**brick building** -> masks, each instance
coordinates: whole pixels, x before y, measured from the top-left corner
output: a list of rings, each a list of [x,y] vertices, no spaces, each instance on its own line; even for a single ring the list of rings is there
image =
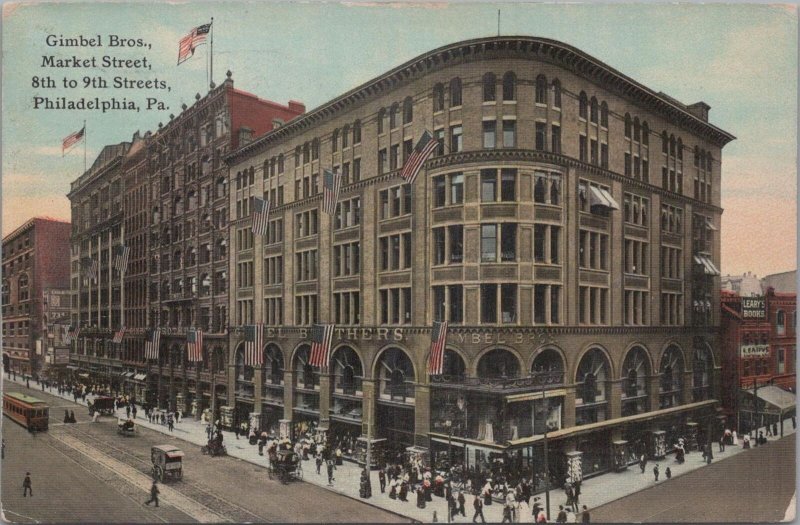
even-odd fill
[[[64,221],[43,217],[34,217],[3,238],[2,259],[3,367],[18,373],[37,376],[42,368],[44,351],[47,347],[48,322],[52,319],[47,317],[48,296],[56,290],[68,290],[70,286],[69,279],[69,246],[70,224]]]
[[[752,391],[755,383],[761,387],[776,386],[794,393],[796,388],[796,293],[779,293],[770,287],[763,296],[743,297],[731,292],[723,292],[721,299],[722,316],[720,329],[722,343],[723,407],[727,415],[735,419],[739,408],[741,390]]]
[[[72,288],[76,295],[73,323],[81,325],[81,337],[72,347],[71,361],[92,379],[134,394],[139,400],[172,407],[185,404],[187,386],[206,392],[198,397],[202,408],[209,406],[212,376],[225,391],[225,368],[197,370],[185,362],[187,327],[199,327],[205,332],[208,351],[224,364],[228,329],[227,269],[228,265],[228,170],[221,158],[240,145],[288,121],[306,110],[300,102],[279,105],[235,88],[229,72],[227,79],[204,96],[196,94],[196,101],[153,132],[136,133],[131,141],[105,147],[91,168],[73,183],[69,197],[72,203],[73,231]],[[162,349],[160,362],[148,363],[144,356],[144,339],[148,327],[162,328]],[[124,277],[113,266],[113,250],[121,244],[131,249]],[[125,333],[122,345],[111,344],[112,333],[124,325]],[[98,277],[90,280],[83,269],[97,260]]]
[[[658,458],[680,434],[703,440],[715,432],[720,376],[719,293],[721,149],[734,137],[709,123],[706,103],[687,105],[647,88],[583,52],[560,42],[532,37],[492,37],[456,43],[423,54],[343,94],[229,155],[231,220],[229,373],[226,409],[268,428],[288,419],[300,430],[313,423],[337,436],[372,436],[391,448],[443,454],[451,447],[457,457],[482,468],[495,456],[538,465],[545,425],[550,435],[555,475],[582,476],[624,465],[645,451]],[[411,188],[396,175],[423,131],[429,130],[441,145]],[[312,323],[336,323],[330,367],[319,370],[308,365]],[[430,376],[425,372],[433,321],[451,322],[443,376]],[[244,367],[244,325],[265,322],[264,367]],[[344,180],[335,217],[321,212],[321,174],[325,168],[340,170]],[[253,196],[272,201],[268,236],[252,236],[249,219]]]

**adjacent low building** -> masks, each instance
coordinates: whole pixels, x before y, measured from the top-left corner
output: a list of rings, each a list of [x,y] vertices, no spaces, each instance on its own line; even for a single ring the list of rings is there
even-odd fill
[[[48,343],[47,335],[54,317],[63,315],[60,301],[57,310],[53,302],[57,296],[59,301],[66,300],[65,306],[69,309],[69,297],[63,297],[63,291],[69,290],[70,223],[46,217],[34,217],[3,238],[2,255],[2,307],[3,365],[5,370],[27,375],[38,376],[46,362],[44,358]]]

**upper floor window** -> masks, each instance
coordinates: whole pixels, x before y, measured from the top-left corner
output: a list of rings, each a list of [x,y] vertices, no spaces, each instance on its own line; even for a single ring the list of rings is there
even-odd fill
[[[353,125],[352,133],[353,135],[353,145],[361,144],[361,124],[360,120],[356,120]]]
[[[543,104],[547,104],[547,81],[545,76],[540,74],[536,77],[535,98],[535,103]],[[559,86],[559,105],[554,104],[555,108],[560,106],[560,84]],[[553,85],[554,87],[554,91],[555,93],[555,88],[559,81],[555,80]]]
[[[399,111],[399,103],[395,103],[390,107],[389,116],[389,129],[395,129],[398,123],[397,119]]]
[[[534,177],[534,202],[541,203],[545,203],[555,205],[560,205],[561,189],[561,175],[557,173],[535,172]]]
[[[504,168],[499,171],[495,169],[481,169],[481,202],[511,201],[515,201],[515,194],[517,170],[510,168]]]
[[[608,107],[607,103],[603,100],[600,107],[600,126],[607,128],[608,126]]]
[[[589,101],[586,93],[582,91],[579,96],[579,117],[584,119],[588,119],[588,109]]]
[[[515,93],[516,75],[510,71],[505,73],[503,77],[503,101],[511,101],[516,100]]]
[[[410,124],[413,120],[413,104],[411,96],[406,97],[403,103],[403,124]]]
[[[486,73],[483,77],[483,101],[485,102],[496,101],[496,76],[492,73]]]
[[[598,103],[597,99],[593,96],[590,103],[590,120],[593,124],[598,122]]]
[[[553,108],[561,108],[561,85],[559,79],[554,79],[552,84],[553,94]],[[538,102],[538,97],[537,100]]]
[[[337,153],[338,149],[339,137],[339,129],[335,129],[332,134],[331,143],[332,151]]]
[[[456,77],[450,81],[450,108],[462,106],[462,84],[460,78]]]
[[[2,305],[6,305],[10,303],[10,284],[8,279],[3,279],[2,284]]]
[[[22,274],[18,280],[18,301],[25,301],[29,299],[29,279],[27,274]]]
[[[444,89],[442,84],[440,82],[434,86],[433,91],[433,111],[436,112],[444,110]]]
[[[386,112],[385,108],[381,108],[378,113],[377,122],[377,128],[378,134],[380,134],[384,133],[384,128],[385,116]]]
[[[779,309],[776,313],[776,331],[777,335],[783,335],[786,333],[785,312]]]

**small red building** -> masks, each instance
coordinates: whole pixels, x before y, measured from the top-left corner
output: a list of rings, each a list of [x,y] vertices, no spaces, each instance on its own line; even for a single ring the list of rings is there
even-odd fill
[[[776,386],[794,393],[796,386],[796,294],[778,293],[770,287],[763,296],[742,297],[733,292],[721,291],[721,303],[722,395],[723,408],[729,419],[735,421],[740,407],[740,390],[752,391],[756,382],[759,387]]]

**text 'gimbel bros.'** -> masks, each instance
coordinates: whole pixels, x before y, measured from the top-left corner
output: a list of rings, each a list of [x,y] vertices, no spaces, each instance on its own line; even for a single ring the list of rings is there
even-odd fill
[[[152,74],[153,62],[150,57],[142,54],[142,50],[152,50],[152,45],[141,38],[117,35],[69,36],[50,34],[45,36],[44,43],[48,48],[88,48],[89,53],[67,54],[42,54],[38,66],[46,72],[40,75],[34,75],[31,79],[33,109],[60,110],[85,110],[106,112],[113,111],[170,110],[168,103],[150,94],[151,90],[171,92],[171,88],[162,76]],[[114,54],[91,55],[91,50],[102,48],[114,48]],[[119,94],[112,90],[123,90]],[[62,75],[54,71],[63,71]],[[142,92],[143,98],[137,91]]]

